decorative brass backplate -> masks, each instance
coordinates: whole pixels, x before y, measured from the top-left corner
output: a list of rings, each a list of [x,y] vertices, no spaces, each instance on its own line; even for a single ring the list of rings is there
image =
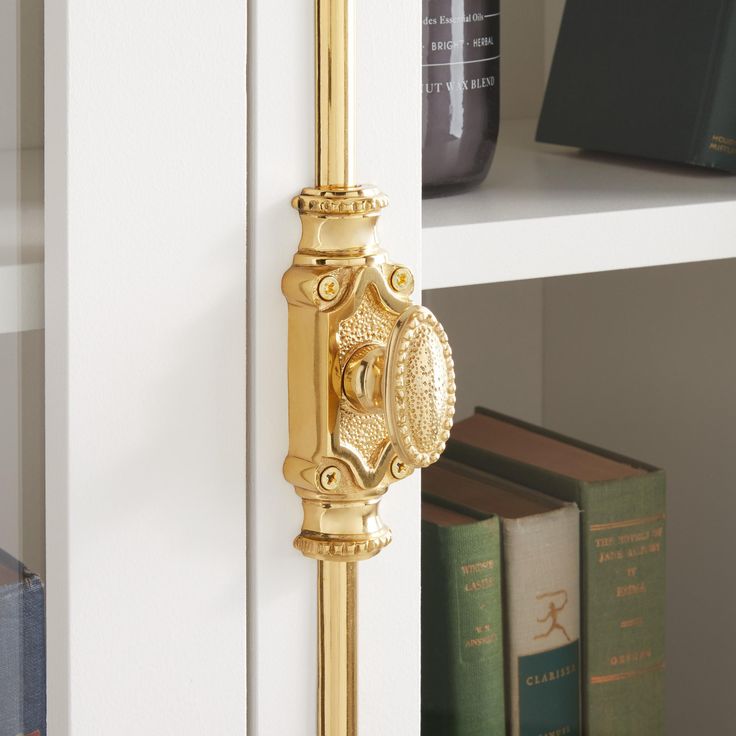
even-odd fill
[[[390,542],[390,533],[378,514],[378,503],[389,484],[438,459],[448,436],[454,408],[455,389],[452,359],[445,332],[428,310],[411,304],[412,275],[407,267],[390,263],[378,246],[375,222],[387,199],[373,188],[351,188],[336,190],[307,189],[294,201],[303,222],[303,236],[292,267],[284,276],[282,287],[289,304],[289,334],[290,450],[283,470],[304,502],[304,526],[295,543],[305,555],[319,559],[354,561],[372,557]]]

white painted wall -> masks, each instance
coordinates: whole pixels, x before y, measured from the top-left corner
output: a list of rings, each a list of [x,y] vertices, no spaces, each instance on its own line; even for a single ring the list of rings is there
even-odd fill
[[[51,736],[125,735],[166,733],[189,736],[245,732],[245,119],[246,18],[243,0],[157,0],[60,0],[46,3],[46,147],[47,549],[49,726]]]
[[[316,565],[290,546],[301,525],[301,506],[292,488],[282,479],[281,468],[287,450],[286,305],[279,288],[281,275],[288,267],[299,240],[299,220],[288,204],[293,195],[313,182],[313,4],[299,1],[254,0],[251,4],[250,85],[252,94],[249,231],[250,288],[249,295],[250,399],[249,548],[250,605],[249,736],[312,736],[316,726]],[[358,175],[364,182],[377,184],[391,197],[391,206],[383,215],[380,228],[385,246],[394,258],[419,269],[420,217],[421,1],[358,3]],[[384,518],[393,529],[395,542],[376,559],[360,564],[359,662],[360,684],[360,733],[419,735],[420,555],[418,477],[395,485],[382,505]]]

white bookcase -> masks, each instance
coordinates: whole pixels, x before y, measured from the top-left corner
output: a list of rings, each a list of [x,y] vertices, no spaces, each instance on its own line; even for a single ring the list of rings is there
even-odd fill
[[[0,167],[10,167],[20,154],[28,187],[20,220],[32,248],[11,263],[0,250],[0,334],[38,334],[45,321],[46,571],[48,606],[49,736],[212,733],[309,736],[315,732],[316,568],[290,547],[301,521],[299,502],[280,472],[287,445],[286,308],[279,283],[299,239],[299,225],[289,199],[313,179],[312,4],[301,0],[157,0],[45,0],[45,153],[0,147]],[[483,403],[660,465],[669,473],[668,546],[668,736],[730,732],[735,647],[728,633],[736,611],[731,530],[736,504],[730,461],[736,449],[736,177],[534,144],[533,137],[563,0],[502,0],[502,133],[491,175],[482,188],[462,196],[421,201],[421,0],[358,0],[358,174],[388,193],[392,205],[381,219],[382,240],[394,258],[412,267],[424,299],[446,326],[457,357],[459,418]],[[393,487],[382,507],[396,540],[380,557],[360,565],[360,733],[418,736],[420,699],[419,477]],[[16,193],[0,191],[2,237],[18,226]],[[42,182],[45,188],[45,238],[40,235]]]

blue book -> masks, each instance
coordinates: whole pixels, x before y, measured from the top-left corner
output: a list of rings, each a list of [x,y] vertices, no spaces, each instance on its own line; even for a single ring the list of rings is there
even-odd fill
[[[0,736],[46,736],[46,664],[45,641],[45,605],[43,585],[39,577],[28,570],[10,555],[0,549]]]

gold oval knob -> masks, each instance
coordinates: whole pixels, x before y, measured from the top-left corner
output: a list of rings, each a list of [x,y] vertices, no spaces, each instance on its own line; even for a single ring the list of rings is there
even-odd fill
[[[369,343],[358,347],[348,358],[341,373],[342,392],[354,409],[362,413],[373,414],[384,412],[389,438],[394,447],[398,460],[411,467],[426,467],[438,459],[449,436],[455,404],[455,377],[451,351],[445,331],[432,313],[424,307],[411,306],[400,315],[385,346]]]
[[[383,374],[383,393],[388,432],[400,459],[414,467],[425,467],[436,461],[444,449],[451,429],[455,403],[455,377],[451,349],[445,332],[438,320],[427,308],[412,305],[399,318],[387,344],[385,368]]]

